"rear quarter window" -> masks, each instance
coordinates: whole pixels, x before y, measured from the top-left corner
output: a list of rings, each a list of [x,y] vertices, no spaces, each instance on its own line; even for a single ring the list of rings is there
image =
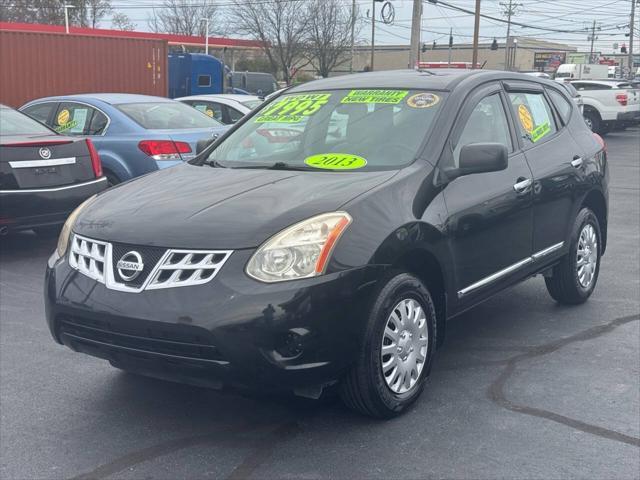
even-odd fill
[[[564,123],[567,124],[571,116],[572,106],[570,101],[563,95],[559,92],[549,88],[548,92],[551,99]]]

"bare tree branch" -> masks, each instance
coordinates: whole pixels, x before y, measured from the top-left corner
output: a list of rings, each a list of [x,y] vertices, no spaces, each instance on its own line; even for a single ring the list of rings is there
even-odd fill
[[[113,16],[111,21],[113,29],[124,31],[132,31],[135,29],[135,25],[131,21],[129,17],[123,12],[116,12]]]
[[[154,8],[148,20],[149,27],[155,32],[195,36],[193,35],[204,36],[206,30],[205,23],[201,20],[207,17],[210,21],[209,28],[209,34],[222,34],[222,29],[218,20],[218,8],[213,1],[207,0],[165,0],[161,7]]]

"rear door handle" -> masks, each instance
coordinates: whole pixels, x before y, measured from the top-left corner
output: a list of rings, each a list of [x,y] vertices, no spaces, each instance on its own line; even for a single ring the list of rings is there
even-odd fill
[[[581,157],[577,156],[571,161],[571,165],[576,168],[578,168],[583,165],[583,160]]]
[[[532,184],[532,179],[528,178],[529,179],[518,179],[519,181],[513,185],[515,192],[520,193],[524,193]]]

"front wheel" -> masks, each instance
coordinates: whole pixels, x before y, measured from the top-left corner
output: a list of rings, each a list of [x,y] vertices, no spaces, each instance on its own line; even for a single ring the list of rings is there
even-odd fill
[[[435,348],[436,324],[435,308],[429,291],[419,279],[408,273],[398,273],[387,281],[378,292],[370,312],[363,345],[357,360],[341,384],[341,397],[347,406],[366,415],[381,418],[389,418],[398,415],[408,408],[422,393],[429,373]]]
[[[544,278],[549,293],[557,302],[565,304],[577,304],[584,303],[593,292],[598,278],[601,253],[601,233],[598,220],[594,213],[589,208],[582,208],[575,220],[569,252],[558,265],[553,268],[552,276]]]

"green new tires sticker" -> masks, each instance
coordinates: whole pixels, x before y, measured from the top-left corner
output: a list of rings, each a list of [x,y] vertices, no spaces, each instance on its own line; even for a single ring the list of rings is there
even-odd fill
[[[371,90],[351,90],[341,101],[342,104],[366,104],[370,103],[387,104],[398,104],[408,93],[408,91],[394,90],[386,90],[375,89]]]
[[[531,140],[535,143],[536,142],[549,133],[551,130],[549,122],[546,122],[541,125],[535,128],[531,131],[530,136]]]
[[[358,169],[366,166],[367,162],[364,158],[356,155],[341,153],[327,153],[323,154],[319,154],[307,157],[304,163],[314,168],[336,170],[347,170]]]

